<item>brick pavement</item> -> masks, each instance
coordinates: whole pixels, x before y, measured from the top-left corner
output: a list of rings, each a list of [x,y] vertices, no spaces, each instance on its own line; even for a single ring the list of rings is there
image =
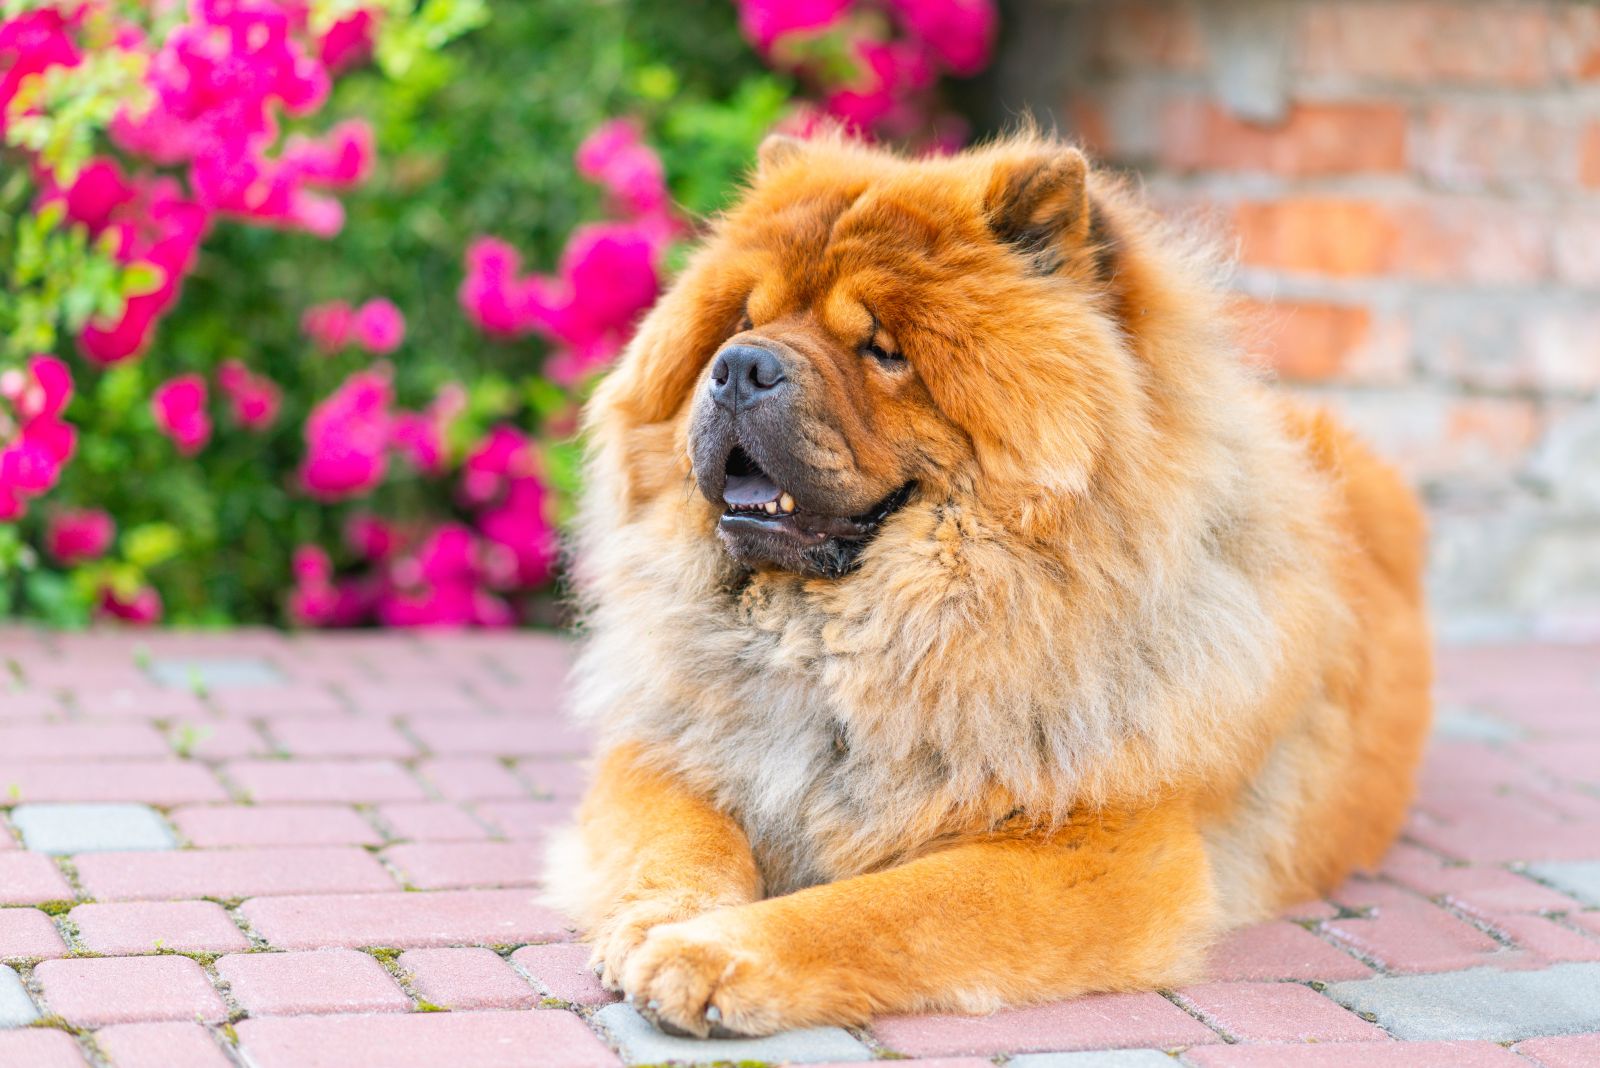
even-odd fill
[[[542,834],[572,811],[587,739],[558,718],[566,646],[549,636],[280,635],[268,632],[49,635],[0,629],[0,1068],[193,1068],[472,1064],[583,1068],[689,1059],[856,1065],[904,1057],[927,1068],[1250,1068],[1254,1066],[1568,1066],[1600,1064],[1600,648],[1572,646],[1472,647],[1443,653],[1438,727],[1408,831],[1379,872],[1229,938],[1215,951],[1208,981],[1182,990],[1091,998],[980,1017],[885,1018],[862,1030],[820,1029],[753,1043],[697,1043],[660,1036],[597,985],[565,920],[537,902]]]

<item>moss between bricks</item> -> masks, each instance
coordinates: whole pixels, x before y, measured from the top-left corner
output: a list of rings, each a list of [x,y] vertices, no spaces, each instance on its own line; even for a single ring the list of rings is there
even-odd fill
[[[64,1017],[55,1014],[40,1017],[26,1025],[31,1028],[59,1030],[75,1037],[87,1037],[92,1033],[87,1029],[70,1024]]]
[[[34,906],[52,917],[60,917],[65,915],[73,908],[80,904],[92,904],[92,901],[81,902],[74,900],[52,900],[39,903]]]

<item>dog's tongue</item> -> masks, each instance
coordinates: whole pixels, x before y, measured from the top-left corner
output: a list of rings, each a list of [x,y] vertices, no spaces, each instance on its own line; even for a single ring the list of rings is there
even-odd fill
[[[777,500],[781,492],[780,488],[764,474],[756,473],[744,475],[730,475],[727,479],[724,491],[724,500],[730,507],[760,507],[771,501]]]

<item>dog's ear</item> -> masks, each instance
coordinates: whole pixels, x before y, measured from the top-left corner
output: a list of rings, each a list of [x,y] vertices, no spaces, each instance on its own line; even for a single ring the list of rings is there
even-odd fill
[[[787,134],[773,133],[766,136],[757,149],[757,177],[769,177],[773,172],[798,158],[805,151],[805,143],[800,139]]]
[[[1088,190],[1088,163],[1080,151],[1064,145],[1030,144],[1002,153],[996,161],[986,192],[984,208],[990,226],[997,238],[1035,260],[1040,273],[1050,273],[1060,266],[1066,248],[1082,245],[1089,239],[1094,211]]]

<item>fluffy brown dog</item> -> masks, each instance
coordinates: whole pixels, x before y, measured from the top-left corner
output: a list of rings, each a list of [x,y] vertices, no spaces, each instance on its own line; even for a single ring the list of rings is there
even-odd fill
[[[1375,863],[1399,829],[1428,716],[1429,657],[1419,588],[1422,519],[1400,480],[1330,421],[1272,396],[1243,369],[1225,308],[1203,265],[1075,150],[1028,134],[951,158],[910,161],[840,141],[768,141],[748,195],[722,219],[596,395],[588,416],[593,448],[578,550],[590,641],[578,667],[578,706],[602,726],[602,755],[578,824],[553,850],[553,892],[584,925],[603,977],[667,1030],[756,1034],[911,1010],[981,1011],[1088,991],[1169,986],[1196,978],[1206,946],[1219,932],[1330,888],[1355,867]]]

